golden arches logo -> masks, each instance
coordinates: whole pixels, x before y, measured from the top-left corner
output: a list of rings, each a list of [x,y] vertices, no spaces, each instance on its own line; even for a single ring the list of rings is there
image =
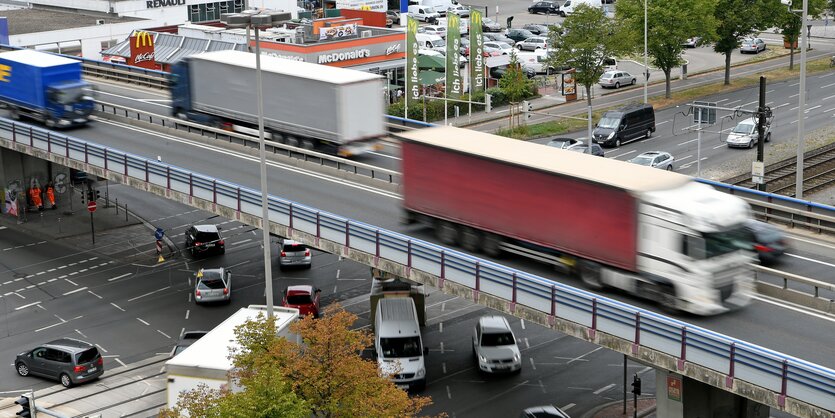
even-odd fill
[[[411,17],[408,17],[407,24],[407,28],[410,33],[417,33],[417,29],[418,25],[417,21]]]
[[[482,23],[482,16],[480,12],[474,11],[473,11],[470,17],[472,25],[481,25]]]
[[[450,13],[450,15],[448,19],[448,28],[458,28],[460,25],[460,18],[458,15]]]
[[[153,35],[147,32],[141,31],[135,33],[135,48],[144,47],[150,47],[154,45],[153,39]]]
[[[0,64],[0,82],[10,82],[9,78],[11,75],[11,66],[5,65]]]

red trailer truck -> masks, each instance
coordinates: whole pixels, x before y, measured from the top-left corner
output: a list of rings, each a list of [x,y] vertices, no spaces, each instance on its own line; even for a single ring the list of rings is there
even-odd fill
[[[739,198],[721,193],[680,174],[452,127],[439,127],[396,134],[402,142],[403,203],[407,222],[423,222],[434,228],[439,241],[448,245],[458,244],[472,252],[481,251],[493,257],[507,251],[563,267],[578,274],[592,288],[611,286],[660,301],[667,307],[702,314],[716,314],[748,303],[754,276],[748,264],[751,253],[741,248],[748,236],[742,226],[749,215],[748,205]]]

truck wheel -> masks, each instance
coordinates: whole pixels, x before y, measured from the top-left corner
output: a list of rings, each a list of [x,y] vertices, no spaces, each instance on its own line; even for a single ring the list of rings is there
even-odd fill
[[[287,145],[295,147],[299,147],[300,141],[296,137],[289,135],[288,134],[285,138],[286,142]]]
[[[481,235],[479,231],[473,228],[466,226],[461,226],[458,239],[464,249],[471,252],[478,252],[481,240]]]
[[[10,119],[17,121],[21,120],[20,119],[20,116],[19,112],[17,108],[13,106],[12,105],[9,109],[10,115]]]
[[[500,257],[502,253],[501,245],[503,240],[500,236],[491,233],[485,232],[483,240],[482,251],[487,255],[491,257],[496,258]]]
[[[318,141],[314,139],[308,138],[306,138],[301,141],[301,148],[305,149],[306,150],[314,150],[316,147]]]
[[[601,280],[601,268],[599,264],[593,262],[581,261],[579,268],[580,278],[587,287],[593,290],[599,290],[603,288],[603,284]]]
[[[55,127],[56,125],[55,121],[51,118],[50,117],[46,117],[43,122],[46,127],[51,129]]]
[[[454,224],[450,222],[442,220],[436,221],[435,230],[436,237],[444,244],[449,245],[455,245],[457,242],[458,231]]]

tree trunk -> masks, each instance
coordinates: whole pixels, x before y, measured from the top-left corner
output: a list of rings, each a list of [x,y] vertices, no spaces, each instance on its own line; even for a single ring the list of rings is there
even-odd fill
[[[794,42],[790,43],[790,63],[789,70],[793,70],[794,62],[794,50],[795,50],[794,46]]]
[[[591,106],[592,104],[591,89],[591,85],[587,85],[585,86],[584,86],[586,93],[587,102],[588,106]]]
[[[668,68],[663,70],[665,75],[665,98],[670,99],[671,97],[671,69]]]
[[[724,81],[724,85],[729,85],[730,83],[730,77],[731,59],[731,55],[732,51],[730,51],[725,53],[725,68]]]

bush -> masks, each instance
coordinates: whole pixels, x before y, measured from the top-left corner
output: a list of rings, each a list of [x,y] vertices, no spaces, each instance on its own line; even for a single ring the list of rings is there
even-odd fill
[[[440,98],[426,98],[426,121],[429,122],[443,120],[444,116],[444,100]],[[486,93],[491,94],[491,107],[495,108],[509,104],[507,97],[501,89],[497,87],[493,87],[486,90]],[[422,121],[424,101],[409,101],[408,118]],[[386,113],[393,116],[404,117],[405,98],[401,99],[387,107]],[[459,106],[459,116],[463,116],[467,114],[469,107],[467,103],[461,103],[453,101],[447,101],[448,113],[448,117],[454,117],[455,113],[455,105]],[[529,90],[524,98],[527,99],[539,97],[536,86],[532,84]],[[485,92],[475,92],[472,97],[473,102],[484,102],[484,98]],[[484,105],[473,104],[472,107],[473,112],[479,112],[484,110]],[[465,94],[462,99],[466,100],[469,96]]]

